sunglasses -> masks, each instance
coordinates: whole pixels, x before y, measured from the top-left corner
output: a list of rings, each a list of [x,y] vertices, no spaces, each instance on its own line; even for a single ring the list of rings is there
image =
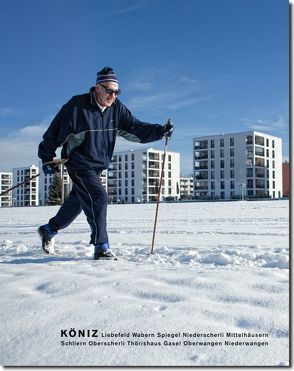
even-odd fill
[[[115,94],[117,97],[121,92],[121,90],[120,89],[116,90],[113,90],[104,86],[104,85],[98,83],[98,85],[102,86],[103,87],[106,94],[109,95]]]

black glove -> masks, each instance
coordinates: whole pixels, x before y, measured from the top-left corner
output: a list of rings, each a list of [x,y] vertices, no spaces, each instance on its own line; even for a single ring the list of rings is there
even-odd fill
[[[174,126],[171,120],[172,119],[168,119],[166,123],[163,127],[163,136],[164,136],[169,139],[171,138],[174,128]]]
[[[54,173],[58,170],[58,166],[54,163],[50,163],[52,164],[43,164],[42,169],[44,174],[47,175],[51,175],[56,174]]]

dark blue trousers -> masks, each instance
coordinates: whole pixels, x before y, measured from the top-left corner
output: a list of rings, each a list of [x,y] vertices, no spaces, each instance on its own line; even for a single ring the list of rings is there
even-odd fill
[[[49,226],[52,231],[57,231],[65,228],[72,223],[77,216],[83,211],[91,228],[91,239],[90,243],[95,245],[99,243],[104,243],[108,242],[108,237],[106,229],[107,223],[107,209],[108,197],[100,179],[101,170],[100,172],[93,170],[78,170],[68,169],[69,175],[73,183],[73,186],[69,196],[62,205],[55,217],[49,220]]]

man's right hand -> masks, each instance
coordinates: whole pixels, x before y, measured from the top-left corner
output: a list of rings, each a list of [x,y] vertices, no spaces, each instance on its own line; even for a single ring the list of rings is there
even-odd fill
[[[58,169],[58,166],[56,164],[52,163],[53,164],[43,164],[42,169],[44,174],[47,175],[51,175],[55,174]]]

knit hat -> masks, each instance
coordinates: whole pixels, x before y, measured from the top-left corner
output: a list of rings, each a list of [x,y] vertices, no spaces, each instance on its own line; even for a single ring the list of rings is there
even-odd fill
[[[119,84],[119,82],[115,73],[111,67],[104,67],[101,71],[97,72],[97,75],[96,84],[108,81],[111,81]]]

